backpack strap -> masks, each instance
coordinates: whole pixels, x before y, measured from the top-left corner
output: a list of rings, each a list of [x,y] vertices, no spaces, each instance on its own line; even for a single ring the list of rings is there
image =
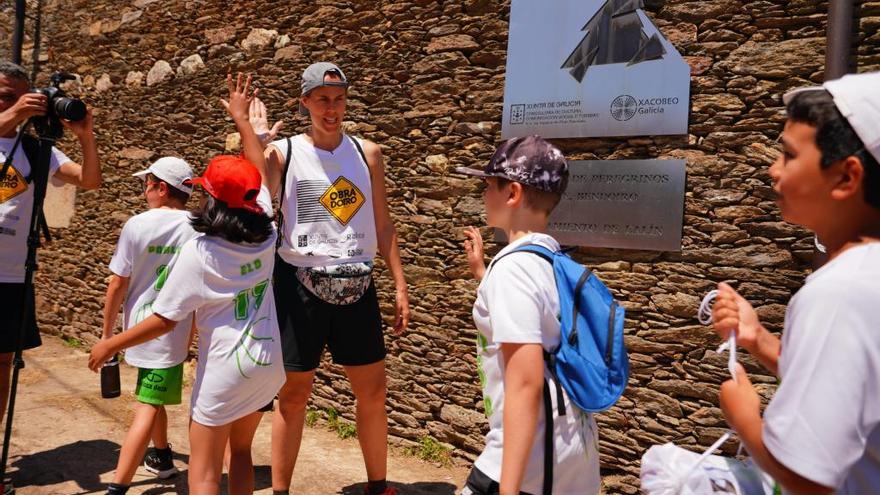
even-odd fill
[[[544,259],[552,265],[553,261],[554,252],[542,246],[535,244],[526,244],[492,260],[487,270],[487,275],[496,264],[502,259],[512,254],[520,252],[529,252],[538,256]]]
[[[553,411],[549,383],[544,379],[543,394],[543,400],[545,416],[544,447],[544,456],[543,465],[544,471],[543,488],[542,495],[552,495],[553,480],[554,474],[554,432]],[[559,391],[559,386],[557,382],[557,391]]]
[[[542,495],[552,495],[554,472],[554,453],[555,449],[554,426],[554,414],[549,381],[545,379],[542,393],[545,417],[544,440],[544,457],[543,462],[544,474]],[[543,259],[552,265],[555,253],[546,247],[535,244],[526,244],[492,260],[487,270],[487,275],[497,262],[509,255],[520,252],[530,253]],[[551,375],[554,379],[557,401],[557,413],[559,417],[566,414],[563,390],[555,369],[555,359],[553,354],[543,349],[544,360]]]
[[[279,199],[279,206],[277,215],[278,223],[278,234],[276,241],[276,249],[280,247],[282,242],[283,234],[284,215],[283,214],[283,204],[286,188],[287,177],[291,161],[292,151],[292,144],[291,137],[286,138],[287,147],[287,151],[281,179],[281,187]]]
[[[531,244],[527,244],[512,252],[524,251],[522,252],[530,252],[539,256],[552,263],[552,256],[547,256],[551,251],[539,245]],[[577,297],[574,302],[572,310],[574,314],[572,319],[573,325],[569,334],[568,338],[569,344],[576,347],[578,340],[577,315],[579,311]],[[578,280],[574,292],[576,294],[580,293],[586,283],[592,274],[592,272],[588,267],[584,267],[584,271]],[[609,336],[613,330],[614,306],[612,306],[611,319],[609,323]],[[606,355],[606,362],[610,362],[610,355],[611,349],[610,345]]]
[[[487,274],[497,262],[509,255],[520,252],[526,252],[538,256],[553,265],[554,252],[547,248],[536,244],[525,244],[493,260],[487,270]],[[558,416],[563,416],[566,414],[563,393],[558,376],[556,373],[555,362],[555,354],[543,349],[543,355],[549,371],[553,377],[556,388]],[[552,409],[550,417],[552,420]]]

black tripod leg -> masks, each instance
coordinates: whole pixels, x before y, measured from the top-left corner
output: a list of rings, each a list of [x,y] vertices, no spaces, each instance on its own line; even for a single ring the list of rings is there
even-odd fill
[[[27,316],[36,310],[31,307],[36,301],[28,296],[33,290],[33,275],[36,268],[36,251],[39,245],[39,240],[41,225],[40,221],[47,185],[50,160],[55,139],[51,137],[41,136],[38,163],[31,163],[34,193],[34,197],[27,242],[28,250],[25,265],[25,276],[23,290],[22,318],[15,339],[14,367],[11,382],[2,452],[0,456],[0,482],[5,483],[10,439],[11,441],[14,414],[20,369],[24,367],[22,351],[26,327],[30,322]]]
[[[44,212],[41,211],[39,215],[39,223],[40,231],[42,235],[43,239],[45,239],[47,243],[52,241],[51,233],[45,216]]]

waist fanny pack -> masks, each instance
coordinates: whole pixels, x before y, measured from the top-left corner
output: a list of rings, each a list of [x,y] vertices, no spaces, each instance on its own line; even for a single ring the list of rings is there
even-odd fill
[[[338,305],[346,305],[355,303],[363,296],[372,282],[373,262],[360,262],[358,263],[345,263],[337,265],[313,267],[297,267],[296,274],[298,281],[313,294],[327,303]]]

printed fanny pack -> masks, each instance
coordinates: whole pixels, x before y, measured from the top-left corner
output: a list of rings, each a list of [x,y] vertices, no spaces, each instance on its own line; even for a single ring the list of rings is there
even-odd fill
[[[316,296],[326,302],[337,305],[347,305],[355,303],[362,297],[369,287],[372,281],[373,262],[360,262],[358,263],[346,263],[337,265],[314,267],[297,267],[296,275],[300,283]]]

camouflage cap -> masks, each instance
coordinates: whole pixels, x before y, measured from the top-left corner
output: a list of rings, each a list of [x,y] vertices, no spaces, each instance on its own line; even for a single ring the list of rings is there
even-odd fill
[[[561,193],[565,190],[568,182],[568,163],[560,150],[539,136],[524,136],[510,139],[502,143],[482,170],[465,167],[456,167],[456,172],[468,175],[485,178],[494,177],[507,179],[548,192]]]

